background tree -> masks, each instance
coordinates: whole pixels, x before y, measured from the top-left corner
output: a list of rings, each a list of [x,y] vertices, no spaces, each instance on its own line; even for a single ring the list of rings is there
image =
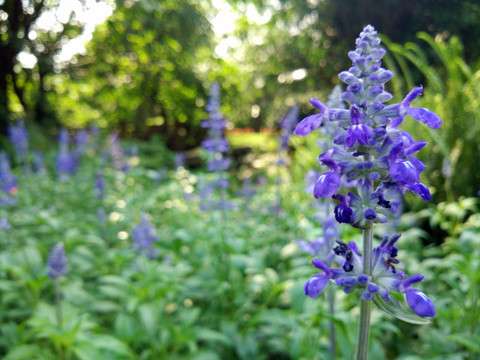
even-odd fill
[[[435,36],[440,34],[443,38],[453,35],[459,36],[465,45],[465,55],[467,62],[475,62],[480,55],[480,27],[476,21],[480,16],[480,6],[477,2],[461,0],[448,1],[424,0],[406,3],[400,0],[360,1],[339,0],[331,1],[310,0],[306,1],[296,0],[274,2],[262,0],[239,1],[228,1],[239,15],[234,35],[240,40],[241,46],[231,48],[231,56],[243,69],[248,69],[250,76],[248,80],[251,91],[247,96],[251,104],[259,104],[261,109],[258,119],[253,119],[258,127],[275,123],[294,102],[307,103],[311,96],[326,96],[325,91],[338,81],[337,75],[340,70],[347,69],[352,65],[345,53],[351,46],[360,29],[369,23],[374,24],[376,29],[396,43],[403,43],[415,38],[416,32],[423,31]],[[420,84],[425,80],[421,72],[413,70],[412,74]],[[440,64],[432,51],[429,55],[429,62]]]
[[[209,71],[219,66],[213,56],[210,25],[199,2],[190,0],[181,2],[170,0],[160,2],[147,0],[133,1],[118,0],[114,14],[96,31],[88,49],[88,55],[68,69],[71,80],[66,84],[75,83],[77,88],[61,84],[57,89],[62,96],[64,116],[77,115],[68,103],[74,97],[77,101],[71,106],[80,106],[80,111],[85,109],[91,120],[97,119],[103,125],[116,126],[122,134],[144,138],[156,132],[166,139],[171,148],[181,149],[193,144],[193,140],[202,129],[198,126],[199,121],[205,118],[204,108],[206,99],[205,86],[214,79],[208,75]]]
[[[0,133],[5,134],[7,122],[13,118],[21,116],[42,126],[56,125],[56,112],[47,94],[51,87],[51,77],[55,74],[57,63],[55,58],[69,40],[75,38],[83,32],[85,23],[82,12],[88,9],[92,2],[81,0],[30,0],[26,1],[18,0],[5,0],[0,2]],[[61,15],[59,9],[63,10]]]

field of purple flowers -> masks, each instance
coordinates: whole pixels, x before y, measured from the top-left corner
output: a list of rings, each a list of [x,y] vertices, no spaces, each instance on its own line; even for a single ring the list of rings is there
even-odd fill
[[[255,154],[250,166],[233,162],[221,110],[221,85],[213,83],[206,109],[209,117],[200,125],[208,131],[200,152],[204,167],[193,168],[183,153],[172,154],[159,142],[125,144],[115,132],[107,134],[97,128],[58,132],[58,143],[42,154],[29,146],[29,133],[21,120],[9,128],[9,137],[14,154],[0,153],[0,290],[0,355],[5,360],[48,359],[334,359],[366,358],[379,359],[477,359],[479,354],[480,217],[478,198],[461,198],[422,206],[422,211],[414,212],[418,198],[428,202],[432,196],[422,179],[426,165],[415,156],[428,144],[414,131],[401,130],[405,122],[442,133],[441,117],[415,101],[423,89],[417,86],[396,103],[383,85],[394,76],[379,61],[385,55],[373,27],[365,27],[349,56],[354,65],[339,75],[346,91],[336,88],[325,102],[312,98],[316,112],[302,120],[296,105],[281,119],[277,150],[272,154]],[[424,224],[443,230],[444,238],[435,240]],[[405,196],[414,204],[404,208]]]

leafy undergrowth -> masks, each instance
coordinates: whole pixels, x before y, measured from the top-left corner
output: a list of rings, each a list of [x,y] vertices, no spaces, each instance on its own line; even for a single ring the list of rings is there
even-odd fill
[[[0,210],[0,218],[8,219],[10,226],[0,230],[0,292],[0,356],[6,360],[40,359],[329,359],[329,319],[334,321],[337,331],[337,355],[343,359],[351,358],[355,345],[357,309],[355,297],[336,292],[336,315],[329,316],[324,298],[310,299],[304,295],[303,284],[316,270],[310,265],[311,257],[301,253],[296,244],[298,238],[310,239],[322,233],[315,219],[312,201],[301,186],[271,178],[255,184],[256,193],[250,199],[230,193],[230,197],[237,206],[237,210],[199,212],[198,184],[212,175],[191,172],[181,167],[161,173],[138,165],[126,172],[103,166],[93,153],[82,158],[82,166],[69,180],[60,182],[51,174],[24,174],[18,169],[18,203]],[[436,304],[438,314],[431,325],[421,327],[403,324],[376,310],[373,318],[371,356],[376,359],[416,359],[425,358],[454,359],[473,358],[478,352],[478,295],[479,269],[478,218],[472,215],[471,221],[455,233],[459,240],[449,239],[443,247],[430,247],[426,258],[425,281]],[[46,264],[50,248],[63,241],[68,259],[68,276],[60,278],[62,322],[58,321],[54,283],[46,274]],[[132,248],[131,233],[143,213],[147,214],[159,238],[154,245],[159,257],[151,260]],[[421,231],[413,226],[405,235],[404,258],[410,274],[419,269],[418,260],[424,251],[418,244]],[[95,198],[95,172],[103,171],[106,195],[101,199]],[[348,241],[359,236],[356,231],[343,229],[342,240]]]

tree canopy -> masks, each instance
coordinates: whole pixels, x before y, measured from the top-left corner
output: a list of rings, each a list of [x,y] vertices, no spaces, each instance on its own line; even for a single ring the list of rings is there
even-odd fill
[[[79,0],[31,0],[27,1],[17,0],[2,0],[0,4],[0,132],[5,133],[7,121],[20,116],[44,125],[49,124],[55,125],[58,114],[52,103],[48,101],[47,94],[51,89],[52,77],[57,71],[58,62],[56,59],[69,40],[77,37],[84,31],[85,19],[84,13],[88,8],[89,1]]]
[[[70,63],[59,63],[57,56],[68,40],[79,36],[85,29],[85,24],[74,9],[61,18],[57,11],[66,3],[76,3],[60,0],[4,0],[0,5],[0,113],[4,129],[7,121],[23,116],[42,125],[56,119],[69,126],[80,127],[91,122],[118,128],[121,133],[145,139],[153,134],[161,135],[171,148],[187,148],[197,145],[202,135],[198,122],[206,117],[204,110],[209,85],[215,80],[221,84],[222,112],[235,125],[257,128],[275,125],[293,103],[305,105],[311,96],[324,97],[338,80],[335,74],[350,66],[346,52],[354,46],[353,41],[361,28],[369,22],[394,42],[402,43],[420,31],[445,37],[456,33],[465,45],[467,61],[474,62],[479,57],[480,26],[473,20],[480,15],[480,6],[472,1],[425,0],[405,3],[399,0],[354,2],[346,0],[275,1],[271,0],[184,0],[119,0],[108,2],[114,12],[103,24],[98,26],[87,46],[86,54],[76,55]],[[47,30],[40,21],[47,13],[54,17],[53,25]],[[214,27],[215,22],[229,25],[230,31],[222,32]],[[30,65],[20,61],[22,55],[35,59]],[[77,0],[82,9],[93,1]]]

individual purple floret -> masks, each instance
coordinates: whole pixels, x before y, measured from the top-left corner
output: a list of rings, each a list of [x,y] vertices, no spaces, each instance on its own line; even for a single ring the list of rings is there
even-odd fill
[[[4,151],[0,151],[0,206],[15,204],[17,200],[14,196],[18,191],[17,176],[13,175],[11,171],[10,164],[8,156]]]
[[[55,245],[51,250],[47,264],[47,274],[50,278],[55,279],[67,275],[67,268],[68,260],[65,253],[64,245],[60,242]]]
[[[182,152],[177,152],[176,154],[175,152],[174,164],[174,168],[177,169],[185,164],[186,158],[184,153]]]
[[[19,120],[16,125],[12,125],[8,126],[8,136],[10,140],[13,144],[15,149],[16,154],[19,159],[23,159],[27,155],[28,149],[28,132],[26,128],[23,120]]]
[[[113,165],[116,169],[121,171],[125,173],[130,169],[130,167],[125,158],[124,151],[120,144],[120,138],[118,133],[114,131],[110,134],[108,138],[109,148],[109,155],[112,160]]]
[[[77,162],[74,156],[67,147],[61,146],[57,155],[56,161],[57,165],[57,169],[59,176],[61,180],[67,179],[70,175],[74,175],[76,170],[76,164]]]
[[[66,129],[62,129],[59,134],[59,148],[56,159],[56,165],[58,174],[61,181],[67,180],[70,176],[75,174],[77,166],[77,160],[73,153],[69,149],[69,144],[70,140],[69,135]]]
[[[299,105],[295,103],[289,110],[286,115],[282,118],[280,122],[281,134],[279,140],[280,144],[279,151],[281,152],[287,150],[288,143],[293,131],[296,126],[298,122],[299,110]]]
[[[7,231],[11,230],[11,226],[7,218],[0,218],[0,229]]]
[[[134,249],[139,251],[148,258],[153,259],[158,256],[156,249],[153,248],[153,244],[158,240],[154,226],[150,222],[146,214],[142,212],[140,223],[135,226],[132,231],[132,245]]]
[[[102,172],[98,171],[95,175],[95,197],[98,199],[103,199],[105,195],[105,185],[103,176]]]
[[[423,280],[423,275],[418,274],[410,277],[396,267],[399,262],[396,257],[398,249],[394,246],[400,235],[396,235],[391,238],[385,237],[379,247],[373,250],[372,275],[370,276],[363,273],[363,259],[359,254],[355,243],[351,242],[347,244],[337,240],[337,245],[333,250],[342,268],[330,268],[325,263],[318,260],[312,260],[313,265],[324,272],[311,277],[305,285],[305,294],[315,299],[321,291],[322,292],[329,280],[338,286],[342,287],[344,292],[348,294],[358,289],[363,300],[374,300],[378,296],[388,303],[391,299],[390,292],[394,291],[406,294],[408,304],[417,315],[425,317],[431,317],[435,315],[435,309],[432,301],[422,292],[410,286]]]

